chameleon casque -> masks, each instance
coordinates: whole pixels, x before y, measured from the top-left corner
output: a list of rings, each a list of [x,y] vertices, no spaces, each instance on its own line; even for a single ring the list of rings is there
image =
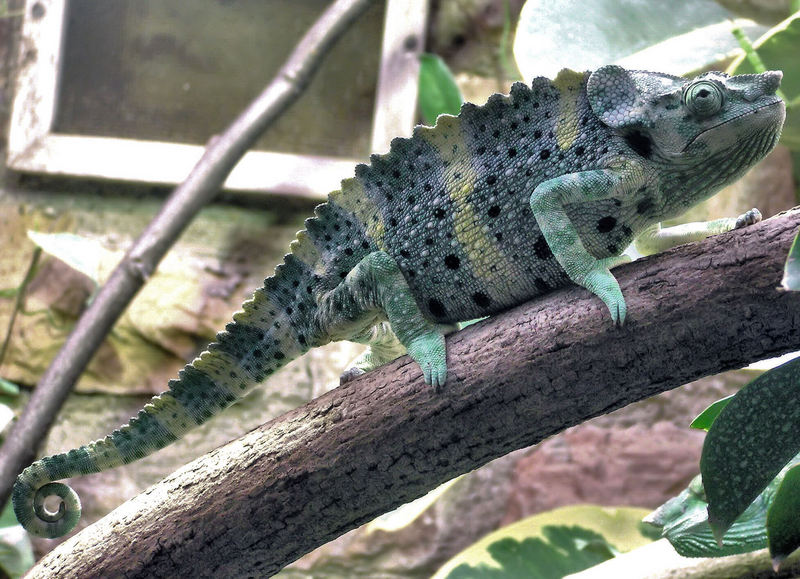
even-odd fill
[[[439,389],[446,383],[445,335],[456,323],[493,314],[574,281],[606,303],[614,323],[622,325],[626,314],[625,300],[609,267],[622,262],[620,255],[636,236],[652,248],[693,240],[758,221],[757,209],[739,217],[662,230],[658,222],[678,215],[736,179],[769,152],[778,141],[785,114],[784,102],[775,94],[782,76],[780,72],[733,76],[713,71],[691,79],[609,65],[583,74],[564,69],[554,80],[538,77],[530,85],[514,83],[509,95],[493,95],[483,107],[465,103],[458,116],[441,115],[434,127],[417,126],[411,138],[393,139],[388,155],[374,155],[320,205],[292,244],[290,253],[208,348],[127,424],[104,438],[73,450],[36,461],[19,476],[13,491],[13,508],[20,523],[33,534],[53,538],[69,532],[80,518],[80,502],[73,490],[54,480],[101,471],[137,460],[173,442],[249,392],[251,388],[306,351],[334,340],[351,340],[372,346],[354,365],[358,374],[407,352],[420,365],[426,382]],[[61,498],[58,512],[50,512],[43,504],[52,494]]]

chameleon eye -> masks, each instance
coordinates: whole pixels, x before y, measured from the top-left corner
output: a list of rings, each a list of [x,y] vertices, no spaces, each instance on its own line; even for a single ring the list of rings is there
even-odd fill
[[[684,92],[684,100],[687,107],[692,113],[702,117],[710,116],[718,112],[722,107],[724,99],[722,91],[718,85],[714,82],[701,80],[689,85]]]

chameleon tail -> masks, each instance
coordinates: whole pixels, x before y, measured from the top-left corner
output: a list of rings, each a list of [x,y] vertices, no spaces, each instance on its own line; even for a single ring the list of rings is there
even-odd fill
[[[98,472],[138,460],[168,445],[237,401],[268,376],[312,347],[320,346],[326,341],[313,334],[316,303],[311,291],[304,291],[314,283],[312,268],[289,253],[284,262],[234,317],[209,348],[179,373],[179,378],[169,382],[169,390],[155,397],[127,424],[102,439],[65,453],[43,458],[35,462],[19,475],[12,494],[14,512],[25,529],[34,535],[51,538],[62,536],[74,528],[80,518],[81,508],[77,494],[65,484],[52,482],[59,479]],[[46,507],[45,500],[54,495],[60,498],[58,510],[54,513]]]

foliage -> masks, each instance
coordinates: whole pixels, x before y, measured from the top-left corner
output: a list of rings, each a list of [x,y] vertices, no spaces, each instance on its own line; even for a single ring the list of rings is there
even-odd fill
[[[708,430],[701,460],[702,481],[699,476],[678,496],[670,500],[646,518],[645,522],[659,529],[681,555],[698,557],[725,556],[769,547],[776,567],[800,545],[800,436],[800,358],[796,358],[756,378],[735,395],[715,402],[693,421],[692,426]]]
[[[17,522],[9,502],[0,513],[0,577],[3,573],[13,578],[20,577],[34,565],[34,557],[31,543],[27,534]],[[4,379],[0,378],[0,442],[2,442],[3,434],[13,418],[14,414],[10,407],[2,402],[6,399],[19,394],[19,389],[15,384]]]
[[[797,12],[765,33],[749,47],[745,44],[745,54],[733,62],[727,71],[732,74],[744,74],[762,71],[768,69],[783,71],[784,75],[781,85],[781,90],[787,106],[787,116],[780,142],[796,152],[800,152],[800,59],[796,58],[800,50],[800,12]]]
[[[785,266],[784,273],[781,283],[781,287],[785,290],[800,291],[800,242],[797,240],[800,239],[800,231],[793,241]]]
[[[484,563],[473,567],[465,563],[457,567],[448,575],[446,579],[510,579],[522,577],[533,579],[559,579],[569,574],[577,572],[614,557],[617,552],[600,534],[577,526],[546,526],[543,530],[544,538],[527,538],[521,541],[510,538],[501,539],[488,546],[488,550],[494,560],[499,564],[499,568],[490,566]]]
[[[551,2],[544,0],[528,0],[522,11],[515,38],[514,53],[521,72],[528,81],[539,75],[554,77],[561,68],[568,67],[577,70],[593,70],[604,64],[615,63],[631,68],[682,74],[713,68],[721,60],[734,53],[738,47],[730,32],[731,13],[712,0],[692,0],[668,3],[651,0],[597,0],[588,3],[578,0]],[[758,36],[767,29],[748,21],[742,24],[747,34]]]
[[[447,563],[435,574],[433,579],[484,578],[504,579],[513,577],[558,578],[581,570],[611,558],[618,554],[649,543],[650,539],[644,536],[638,522],[644,511],[636,508],[609,508],[590,505],[580,505],[561,508],[532,516],[497,530],[457,555]]]
[[[439,56],[432,54],[421,54],[420,59],[419,86],[418,100],[420,112],[426,125],[434,125],[437,117],[442,114],[458,115],[459,113],[463,98],[452,74],[448,67]]]

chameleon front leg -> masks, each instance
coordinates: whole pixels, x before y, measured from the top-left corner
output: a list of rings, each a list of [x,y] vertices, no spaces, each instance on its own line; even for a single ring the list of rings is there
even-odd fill
[[[666,228],[662,228],[660,223],[656,223],[643,231],[636,239],[634,243],[636,250],[643,255],[649,255],[663,251],[679,245],[702,240],[710,236],[751,225],[760,222],[762,217],[758,209],[754,208],[735,218],[723,218],[705,222],[693,222]]]
[[[610,168],[569,174],[548,180],[539,184],[530,197],[530,203],[533,214],[546,241],[556,259],[572,281],[594,293],[607,305],[614,323],[623,325],[626,314],[626,304],[617,281],[608,269],[619,261],[615,256],[598,260],[587,251],[580,238],[577,230],[565,211],[565,205],[572,203],[582,203],[614,197],[620,198],[633,193],[646,184],[644,171],[639,164],[626,162]]]
[[[356,265],[339,285],[321,298],[319,306],[317,324],[333,340],[343,339],[354,341],[362,340],[371,327],[383,319],[388,320],[394,336],[420,366],[426,382],[437,388],[443,386],[446,380],[446,364],[444,327],[424,318],[395,260],[386,252],[378,251],[369,254]]]

